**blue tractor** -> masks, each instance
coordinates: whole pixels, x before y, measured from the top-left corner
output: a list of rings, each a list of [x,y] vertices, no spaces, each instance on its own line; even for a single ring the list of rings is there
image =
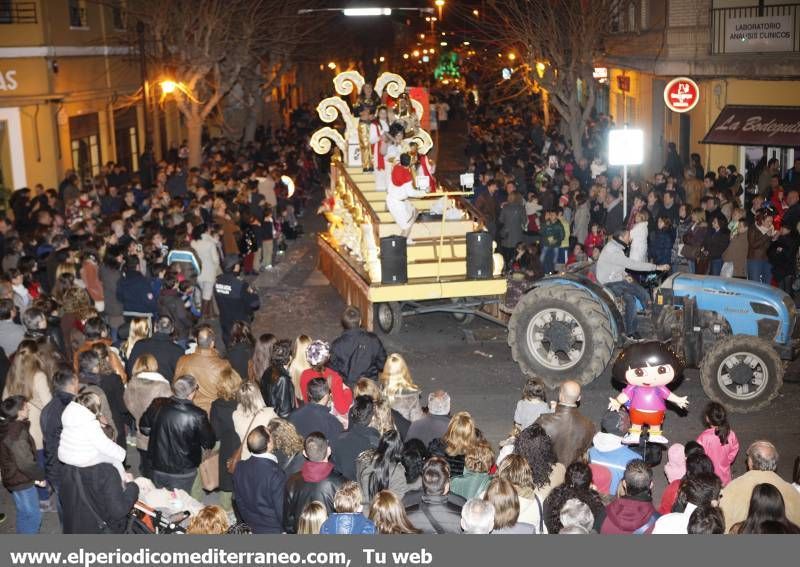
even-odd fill
[[[652,338],[670,342],[689,367],[699,368],[703,387],[708,396],[737,412],[752,412],[767,406],[782,388],[784,369],[783,360],[792,360],[798,349],[798,341],[794,339],[796,316],[795,304],[789,295],[773,287],[741,280],[688,274],[673,274],[655,289],[652,313],[640,314],[640,331]],[[587,384],[602,374],[624,342],[622,311],[617,299],[610,291],[581,274],[567,273],[539,280],[517,303],[510,318],[508,339],[513,357],[525,374],[538,377],[553,389],[567,379]]]

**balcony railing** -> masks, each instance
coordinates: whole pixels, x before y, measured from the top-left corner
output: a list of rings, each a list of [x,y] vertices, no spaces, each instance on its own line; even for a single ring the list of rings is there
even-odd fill
[[[717,8],[711,10],[711,50],[712,54],[739,53],[761,53],[800,52],[800,3],[757,6]]]
[[[0,24],[34,24],[38,23],[36,2],[30,1],[25,2],[7,1],[0,0]]]

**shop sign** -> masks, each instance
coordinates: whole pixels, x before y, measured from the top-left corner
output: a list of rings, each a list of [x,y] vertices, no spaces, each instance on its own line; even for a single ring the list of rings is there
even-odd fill
[[[667,84],[664,90],[664,100],[667,107],[674,112],[682,113],[690,111],[696,106],[699,101],[700,92],[698,86],[692,79],[685,77],[680,77],[674,79]]]
[[[761,52],[782,52],[793,51],[796,32],[791,15],[773,15],[775,16],[730,17],[725,19],[725,53]]]
[[[13,91],[17,89],[18,85],[16,78],[16,70],[11,69],[6,71],[0,70],[0,91]]]
[[[593,78],[604,84],[608,79],[608,68],[604,67],[595,67],[593,70]]]
[[[795,147],[800,146],[800,107],[762,106],[727,105],[719,115],[702,142],[707,143],[749,146],[774,146]]]

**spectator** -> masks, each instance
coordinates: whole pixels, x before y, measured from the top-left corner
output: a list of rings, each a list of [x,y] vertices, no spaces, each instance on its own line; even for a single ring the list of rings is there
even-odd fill
[[[727,263],[731,263],[730,277],[739,278],[747,278],[748,236],[749,227],[745,219],[741,218],[731,222],[733,228],[728,246],[722,256],[723,264]]]
[[[77,378],[70,368],[65,365],[56,372],[51,380],[53,387],[53,396],[51,400],[42,410],[40,420],[43,437],[43,444],[45,460],[45,478],[54,491],[58,503],[58,494],[60,490],[63,473],[63,464],[58,458],[58,452],[62,429],[62,415],[68,404],[74,400],[79,390],[79,383]]]
[[[193,404],[207,413],[210,411],[211,404],[217,395],[218,387],[218,378],[222,372],[230,368],[230,363],[219,355],[215,347],[216,343],[216,337],[212,328],[207,325],[200,325],[197,330],[197,348],[193,353],[182,356],[178,361],[175,370],[175,377],[187,375],[194,377],[197,387],[197,392],[193,396]]]
[[[336,437],[332,444],[333,450],[333,459],[336,466],[336,470],[349,480],[357,480],[356,465],[358,456],[365,451],[377,448],[381,437],[379,432],[374,428],[370,426],[374,412],[374,402],[367,396],[358,396],[349,411],[348,429]]]
[[[156,398],[166,398],[172,395],[170,383],[163,375],[158,372],[158,364],[154,356],[150,354],[144,354],[138,358],[132,368],[132,378],[125,389],[124,396],[125,406],[137,425],[145,412]],[[151,479],[152,472],[148,456],[148,437],[137,428],[136,435],[136,445],[140,460],[140,475]]]
[[[465,456],[464,470],[462,475],[452,478],[450,488],[452,493],[467,500],[483,493],[491,480],[490,471],[494,466],[494,453],[488,441],[481,440],[473,446],[469,447]]]
[[[800,493],[789,483],[785,481],[776,474],[779,456],[777,449],[769,441],[756,441],[750,445],[747,451],[747,466],[748,472],[732,480],[722,491],[720,505],[728,532],[736,524],[746,520],[751,496],[755,487],[761,484],[771,484],[780,492],[784,500],[786,515],[789,521],[795,524],[800,524]]]
[[[235,430],[240,443],[241,451],[239,457],[240,462],[246,460],[251,456],[246,441],[250,432],[260,426],[267,427],[272,420],[277,417],[273,409],[266,406],[257,383],[248,381],[242,381],[237,393],[237,406],[232,415]]]
[[[282,340],[275,343],[271,351],[269,368],[261,380],[261,392],[266,405],[273,408],[278,416],[287,419],[295,405],[295,395],[291,379],[288,373],[287,366],[290,360],[290,341]]]
[[[233,485],[231,473],[228,472],[227,464],[241,445],[241,439],[236,432],[233,415],[238,406],[238,395],[242,381],[236,371],[231,368],[227,368],[219,375],[217,396],[211,406],[209,417],[212,428],[219,442],[219,469],[218,473],[219,483],[218,489],[220,504],[225,510],[231,510]]]
[[[694,510],[690,516],[687,528],[687,533],[691,535],[719,535],[725,533],[725,523],[722,513],[718,507],[707,505]]]
[[[298,402],[303,400],[301,383],[303,382],[302,375],[308,370],[312,368],[307,356],[309,347],[313,341],[306,335],[299,335],[292,343],[291,359],[288,368],[294,389],[295,394]],[[323,341],[319,341],[327,346],[326,360],[321,363],[323,369],[327,370],[330,375],[336,374],[335,372],[325,367],[330,354],[330,345]],[[305,382],[311,379],[309,376]],[[341,377],[338,378],[341,382]]]
[[[558,403],[553,414],[545,414],[538,418],[537,423],[540,424],[552,441],[559,462],[565,466],[583,457],[591,445],[595,430],[594,424],[577,410],[581,397],[581,386],[575,381],[566,381],[560,386]]]
[[[313,432],[321,432],[328,439],[336,439],[343,430],[341,423],[330,413],[330,389],[327,382],[324,378],[317,378],[310,381],[308,385],[308,393],[309,403],[291,413],[289,420],[295,427],[300,435],[306,437]]]
[[[323,504],[317,501],[310,501],[304,508],[299,518],[297,532],[298,535],[319,535],[322,526],[328,517],[326,508]]]
[[[379,373],[384,367],[386,360],[386,352],[379,338],[375,335],[360,328],[362,316],[358,308],[350,306],[343,313],[341,322],[344,329],[344,333],[332,343],[330,366],[343,377],[347,385],[352,387],[360,377],[377,379]]]
[[[371,535],[376,533],[375,525],[363,515],[362,494],[359,485],[355,482],[350,481],[344,483],[337,491],[334,498],[334,505],[335,513],[329,515],[320,529],[320,534],[331,535]]]
[[[477,440],[477,429],[474,421],[468,412],[459,412],[451,418],[446,431],[442,437],[431,442],[429,449],[432,454],[444,457],[447,461],[450,468],[450,473],[453,477],[463,474],[465,456],[468,450]]]
[[[570,500],[575,499],[588,506],[593,516],[594,524],[588,527],[598,533],[605,518],[605,506],[603,500],[598,491],[593,488],[593,476],[592,469],[585,463],[578,461],[570,465],[566,471],[564,483],[554,488],[543,502],[544,521],[548,534],[560,533],[564,525],[560,520],[563,510],[563,506]]]
[[[229,526],[228,517],[224,510],[218,506],[205,506],[190,519],[186,533],[190,535],[219,535],[227,533]]]
[[[161,289],[158,298],[158,308],[159,322],[162,317],[168,317],[174,324],[174,329],[172,333],[174,340],[185,347],[187,344],[194,322],[194,317],[186,305],[180,292],[179,285],[180,283],[175,273],[168,271],[163,280]],[[174,376],[174,363],[172,370]]]
[[[450,421],[450,397],[444,390],[438,390],[428,394],[428,400],[427,413],[410,424],[405,439],[407,440],[418,439],[427,447],[433,439],[438,439],[444,436]]]
[[[391,490],[383,490],[377,494],[372,502],[369,513],[369,518],[374,524],[378,533],[391,535],[396,534],[418,534],[422,532],[412,524],[407,517],[401,501]]]
[[[356,475],[365,501],[371,501],[376,494],[383,490],[389,489],[401,498],[409,489],[405,477],[405,470],[402,463],[403,444],[398,432],[391,429],[382,435],[377,448],[368,450],[359,455],[356,466]]]
[[[82,353],[90,350],[97,345],[103,345],[109,348],[106,362],[107,362],[111,369],[123,382],[127,380],[128,374],[116,351],[112,346],[109,327],[101,317],[97,316],[89,319],[84,323],[83,330],[85,340],[81,346],[75,350],[73,358],[75,372],[79,372],[79,358]]]
[[[678,497],[672,513],[661,516],[656,522],[652,534],[688,534],[688,527],[692,513],[697,509],[704,506],[718,506],[721,487],[720,479],[715,474],[701,474],[686,479],[682,482]]]
[[[735,433],[731,429],[728,422],[727,413],[724,406],[716,402],[709,402],[704,411],[704,422],[709,427],[698,436],[697,441],[714,464],[714,471],[721,481],[723,486],[727,485],[731,480],[732,476],[730,467],[739,451],[739,443]]]
[[[667,478],[670,483],[662,493],[661,501],[658,510],[661,515],[670,513],[675,504],[682,480],[704,474],[714,474],[714,469],[712,461],[703,451],[702,447],[695,442],[689,442],[682,448],[685,456],[685,461],[682,472],[674,470],[680,466],[671,455],[670,460],[665,467]],[[677,465],[672,469],[672,464]],[[677,452],[677,448],[673,451]]]
[[[22,326],[15,323],[16,309],[12,300],[4,298],[0,300],[0,346],[7,355],[13,355],[24,338],[25,330]]]
[[[308,404],[308,382],[316,378],[322,378],[327,381],[331,390],[332,407],[334,414],[346,423],[347,413],[353,401],[352,391],[344,385],[343,379],[338,373],[327,366],[330,355],[330,345],[324,341],[317,340],[309,343],[303,358],[309,366],[299,375],[299,385],[300,399]],[[294,356],[293,361],[297,360],[299,366],[299,356]]]
[[[640,458],[638,454],[622,443],[623,437],[629,429],[630,422],[627,411],[622,410],[618,412],[609,411],[605,414],[601,422],[601,430],[593,438],[593,445],[588,452],[589,459],[592,464],[603,466],[610,472],[611,480],[609,487],[609,493],[615,496],[619,484],[622,479],[626,465],[631,461]],[[680,456],[683,457],[683,446],[680,446]],[[670,448],[670,455],[672,455],[672,448]]]
[[[284,494],[286,483],[286,475],[279,465],[274,452],[274,443],[267,429],[260,424],[247,435],[246,444],[251,458],[238,463],[233,474],[233,491],[235,495],[237,510],[243,521],[248,524],[255,534],[281,533],[283,528],[283,516]]]
[[[307,436],[304,443],[304,453],[308,460],[303,465],[300,471],[289,476],[286,486],[284,504],[283,528],[288,533],[297,533],[300,517],[307,504],[313,501],[321,502],[329,514],[334,511],[333,503],[336,492],[345,481],[344,477],[333,470],[333,464],[329,462],[331,452],[327,440],[323,434],[315,432]]]
[[[201,290],[202,303],[201,310],[202,316],[208,319],[212,314],[212,303],[217,276],[221,273],[219,249],[220,239],[220,227],[216,224],[209,224],[207,219],[204,224],[197,227],[194,231],[194,236],[191,245],[200,260],[201,270],[197,278],[197,283]]]
[[[547,403],[547,396],[545,387],[541,380],[534,378],[528,378],[522,390],[522,397],[517,403],[514,415],[514,424],[520,431],[532,424],[542,415],[552,413],[552,409]]]
[[[460,525],[464,533],[469,534],[488,534],[492,532],[495,521],[495,511],[492,503],[484,500],[476,499],[469,499],[462,508]]]
[[[394,352],[387,359],[380,377],[382,388],[382,397],[388,401],[393,410],[397,411],[404,418],[411,422],[423,417],[419,399],[419,387],[414,383],[404,357]]]
[[[733,525],[728,533],[737,534],[800,534],[800,527],[788,519],[783,496],[774,485],[767,483],[755,485],[751,496],[747,516],[744,520]]]
[[[282,469],[286,472],[287,477],[301,470],[306,461],[304,453],[304,440],[297,432],[293,425],[285,420],[277,417],[269,421],[267,428],[275,448],[274,452]]]
[[[595,533],[593,527],[595,520],[591,509],[587,504],[577,499],[571,499],[566,501],[561,509],[559,516],[559,520],[562,525],[561,530],[557,533]]]
[[[422,476],[422,495],[420,501],[406,507],[406,513],[411,524],[420,528],[422,533],[433,534],[457,534],[460,530],[461,507],[448,498],[450,487],[450,472],[446,461],[439,457],[432,457],[424,466]]]
[[[772,269],[768,259],[768,251],[772,242],[778,236],[775,230],[772,215],[765,211],[760,211],[756,213],[754,225],[747,231],[748,239],[747,271],[749,280],[764,283],[769,285],[772,277]]]
[[[658,514],[652,503],[652,494],[653,480],[651,467],[641,460],[634,460],[627,464],[621,486],[621,495],[609,504],[606,508],[606,517],[601,528],[601,534],[631,534],[635,535],[652,533]]]
[[[710,225],[710,229],[707,233],[703,246],[703,250],[707,253],[710,264],[710,275],[715,276],[720,276],[723,263],[723,254],[728,247],[730,242],[730,233],[727,227],[726,221],[718,216],[714,216],[711,220]]]
[[[536,534],[535,526],[529,524],[518,522],[520,510],[520,506],[516,489],[510,481],[500,478],[494,478],[489,485],[485,494],[484,500],[492,504],[495,513],[492,534]]]
[[[38,503],[36,486],[43,484],[46,474],[37,463],[36,450],[33,440],[29,432],[29,408],[27,400],[22,395],[12,395],[5,398],[0,405],[0,473],[2,477],[3,486],[12,493],[16,512],[16,534],[34,534],[39,532],[42,518]]]
[[[159,316],[155,324],[155,332],[151,338],[145,338],[138,341],[134,344],[127,361],[126,370],[130,376],[137,359],[144,354],[152,355],[157,363],[157,371],[163,376],[169,380],[173,379],[179,361],[184,355],[184,349],[173,341],[173,336],[175,332],[175,326],[173,320],[168,316]]]
[[[148,454],[153,470],[153,481],[156,487],[172,489],[179,488],[191,493],[200,462],[202,450],[212,448],[216,441],[216,436],[205,412],[193,403],[198,391],[197,379],[190,375],[180,375],[173,383],[173,396],[169,398],[157,398],[151,404],[140,420],[139,428],[142,433],[149,436]]]
[[[133,349],[138,342],[152,336],[152,320],[148,317],[139,317],[131,320],[127,325],[127,337],[120,347],[120,352],[122,357],[126,362],[131,361],[131,368],[135,360],[131,360]]]
[[[124,399],[124,385],[120,376],[112,372],[104,372],[109,369],[101,368],[101,364],[106,358],[100,356],[95,349],[80,353],[79,360],[79,379],[80,383],[98,388],[102,393],[106,401],[107,406],[110,413],[116,442],[122,447],[126,447],[125,432],[125,425],[128,419],[128,412]],[[105,345],[99,345],[105,349]]]
[[[240,277],[241,261],[237,251],[236,255],[226,256],[223,260],[223,274],[216,278],[214,290],[214,296],[219,312],[219,321],[226,347],[231,347],[231,333],[234,323],[238,321],[252,322],[255,313],[260,307],[260,298],[245,280]]]
[[[234,371],[243,379],[249,375],[249,365],[254,353],[254,346],[255,340],[252,334],[249,323],[242,321],[235,321],[232,326],[229,339],[228,346],[226,350],[226,357]]]
[[[137,317],[150,317],[158,311],[154,290],[153,280],[142,273],[142,258],[132,254],[126,261],[123,276],[119,281],[116,292],[117,299],[123,304],[123,316],[128,320]],[[143,254],[140,249],[138,254]]]

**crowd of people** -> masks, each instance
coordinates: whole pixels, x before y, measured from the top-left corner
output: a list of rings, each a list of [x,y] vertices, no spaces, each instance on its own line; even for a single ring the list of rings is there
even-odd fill
[[[466,154],[475,179],[473,203],[487,220],[487,229],[493,234],[511,272],[529,280],[569,267],[581,268],[619,294],[648,298],[634,272],[688,273],[743,278],[779,287],[796,298],[800,289],[798,248],[800,212],[800,159],[782,176],[777,158],[761,160],[759,175],[746,185],[735,165],[721,166],[714,171],[705,171],[698,154],[692,154],[686,167],[672,142],[663,168],[648,179],[634,173],[630,174],[625,208],[622,171],[608,166],[604,159],[604,141],[613,121],[603,114],[587,124],[581,144],[584,158],[576,159],[572,146],[560,135],[557,124],[546,130],[533,104],[528,105],[481,104],[472,114]],[[607,252],[606,242],[615,244]]]
[[[254,334],[251,324],[261,300],[242,275],[270,269],[286,243],[303,232],[298,220],[312,191],[321,187],[321,172],[306,147],[307,129],[294,127],[240,148],[219,140],[208,142],[202,167],[186,168],[179,151],[169,163],[146,157],[137,176],[112,163],[95,179],[81,181],[71,172],[58,189],[20,190],[13,196],[10,215],[0,219],[0,348],[0,476],[14,500],[17,533],[39,533],[44,513],[57,514],[63,533],[127,533],[143,522],[140,505],[180,515],[188,533],[387,534],[446,533],[491,534],[800,533],[800,487],[776,475],[779,451],[766,439],[754,443],[743,453],[749,471],[733,479],[730,469],[740,450],[724,407],[713,402],[705,410],[706,426],[694,440],[668,448],[667,490],[655,495],[654,469],[662,453],[621,443],[630,423],[625,412],[609,412],[598,426],[580,412],[581,386],[567,381],[551,402],[541,381],[528,379],[509,423],[513,434],[494,447],[468,411],[452,412],[450,394],[438,389],[424,399],[402,353],[387,353],[380,339],[362,327],[362,312],[351,306],[342,313],[342,334],[329,342],[319,337]],[[590,251],[610,249],[598,227],[612,232],[621,246],[641,222],[661,224],[673,206],[696,195],[671,172],[661,188],[632,193],[632,217],[623,220],[619,211],[619,180],[597,161],[569,166],[566,146],[534,121],[532,129],[510,116],[475,115],[480,124],[467,147],[480,179],[476,200],[514,269],[548,271],[579,257],[568,245],[573,230]],[[713,226],[739,210],[713,182],[702,202]],[[514,235],[541,236],[541,256]],[[545,164],[517,151],[530,138]],[[586,148],[597,146],[602,122],[587,131]],[[499,179],[510,174],[504,202],[497,201]],[[295,193],[289,194],[281,175],[294,177]],[[785,227],[793,205],[780,216]],[[767,210],[756,203],[756,220]],[[498,164],[498,155],[516,157]],[[501,168],[493,174],[486,159]]]

